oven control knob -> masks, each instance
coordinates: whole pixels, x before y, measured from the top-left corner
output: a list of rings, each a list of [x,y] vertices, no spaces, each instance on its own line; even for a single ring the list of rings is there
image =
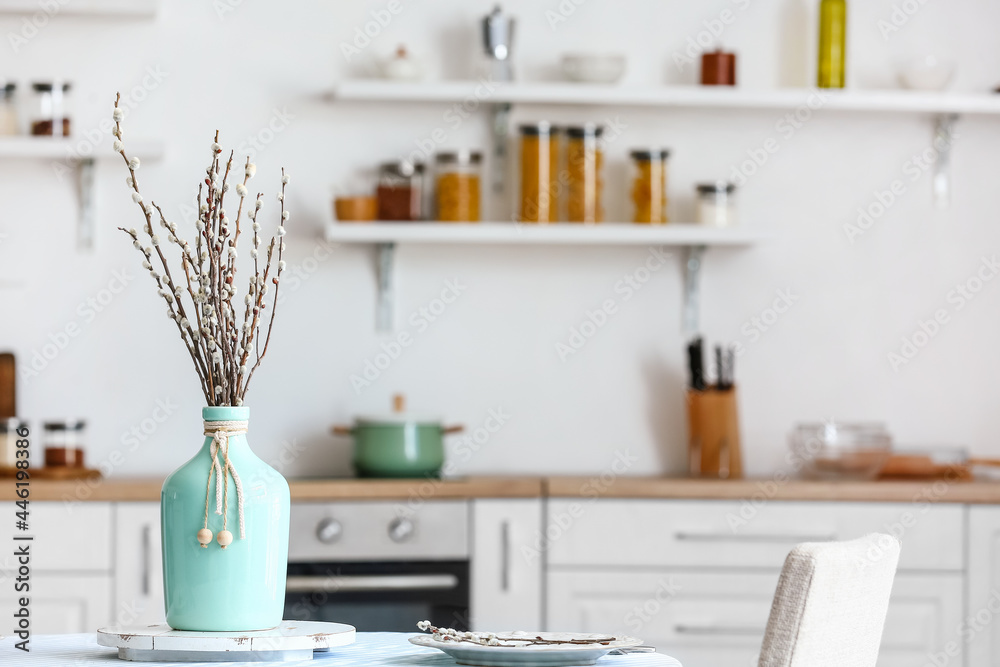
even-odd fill
[[[389,524],[388,533],[391,540],[397,543],[402,543],[411,539],[415,532],[415,525],[411,520],[399,517],[395,519]]]
[[[328,518],[321,521],[318,525],[316,531],[316,536],[319,541],[325,544],[332,544],[338,541],[341,537],[343,532],[343,528],[341,523],[335,519]]]

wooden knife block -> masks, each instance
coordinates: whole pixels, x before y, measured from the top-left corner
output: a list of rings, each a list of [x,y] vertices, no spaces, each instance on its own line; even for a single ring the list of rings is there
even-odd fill
[[[743,474],[735,388],[724,390],[709,388],[704,391],[688,390],[687,403],[689,439],[690,471],[692,475],[725,479],[741,479]]]

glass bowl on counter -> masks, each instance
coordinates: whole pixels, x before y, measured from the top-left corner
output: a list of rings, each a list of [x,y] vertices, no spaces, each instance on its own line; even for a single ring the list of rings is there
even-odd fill
[[[877,476],[890,456],[892,448],[892,439],[885,426],[879,423],[846,423],[832,422],[798,424],[790,435],[790,446],[794,455],[796,464],[801,466],[802,475],[807,478],[825,480],[870,480]]]

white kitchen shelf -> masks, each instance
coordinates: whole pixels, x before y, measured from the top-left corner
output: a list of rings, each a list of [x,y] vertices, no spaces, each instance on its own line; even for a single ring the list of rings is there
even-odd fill
[[[112,151],[109,138],[108,145],[96,149],[96,153],[84,155],[80,150],[81,139],[63,138],[19,136],[17,137],[0,137],[0,159],[51,159],[55,160],[66,159],[70,160],[99,159],[121,159],[119,155]],[[164,152],[164,142],[152,140],[128,140],[127,147],[129,155],[134,155],[142,159],[161,159]]]
[[[397,244],[486,245],[641,246],[669,246],[682,248],[684,268],[683,320],[685,331],[692,334],[697,331],[699,312],[699,279],[704,251],[709,247],[747,247],[767,238],[764,234],[743,228],[719,229],[688,223],[672,223],[665,225],[644,225],[628,223],[602,223],[598,225],[567,223],[541,224],[519,224],[510,222],[458,223],[432,222],[394,223],[390,222],[350,223],[329,222],[326,226],[325,237],[327,241],[348,244],[369,244],[375,246],[377,283],[376,327],[379,332],[391,332],[394,326],[395,297],[394,293],[395,251]]]
[[[81,249],[92,249],[94,241],[96,228],[95,171],[96,161],[121,160],[120,156],[112,151],[110,139],[104,145],[95,149],[88,141],[77,138],[31,137],[20,136],[16,137],[0,137],[0,160],[49,160],[61,170],[75,169],[78,182],[77,246]],[[162,158],[164,153],[164,142],[152,140],[129,140],[127,146],[129,157],[134,156],[145,162]]]
[[[764,238],[763,234],[742,228],[724,229],[705,227],[693,224],[642,225],[627,223],[602,223],[598,225],[588,225],[569,223],[543,224],[516,224],[511,222],[459,223],[428,222],[414,223],[334,223],[327,224],[326,239],[332,242],[360,244],[404,243],[425,244],[552,245],[653,245],[676,246],[748,246]]]
[[[877,112],[905,112],[939,114],[983,114],[1000,115],[1000,94],[979,93],[926,92],[902,90],[867,90],[797,89],[749,90],[737,87],[600,85],[557,82],[490,84],[492,91],[478,81],[401,82],[374,79],[370,80],[345,80],[336,85],[330,97],[337,101],[439,103],[458,103],[470,98],[489,103],[570,105],[787,110],[806,105],[816,109]]]
[[[57,15],[131,17],[137,18],[154,17],[157,11],[159,0],[64,0],[58,3],[58,9],[50,13]],[[36,0],[0,0],[0,14],[28,14],[45,13],[45,8]]]

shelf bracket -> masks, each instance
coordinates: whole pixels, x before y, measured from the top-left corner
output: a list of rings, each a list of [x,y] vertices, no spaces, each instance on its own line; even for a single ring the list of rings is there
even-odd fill
[[[688,337],[692,337],[698,334],[699,330],[700,304],[700,274],[704,253],[706,249],[706,245],[694,245],[684,247],[684,285],[682,321],[684,334]]]
[[[376,316],[376,331],[380,333],[392,332],[394,328],[395,298],[394,282],[394,264],[396,243],[376,243],[377,263],[377,293]]]
[[[94,246],[96,227],[95,180],[95,160],[91,157],[78,160],[77,167],[79,206],[77,228],[77,247],[81,250],[92,250]]]
[[[934,124],[934,138],[932,147],[938,153],[934,164],[933,179],[932,183],[934,204],[936,208],[941,209],[949,208],[950,202],[951,185],[950,180],[950,155],[955,136],[955,126],[959,118],[958,113],[935,115]]]

